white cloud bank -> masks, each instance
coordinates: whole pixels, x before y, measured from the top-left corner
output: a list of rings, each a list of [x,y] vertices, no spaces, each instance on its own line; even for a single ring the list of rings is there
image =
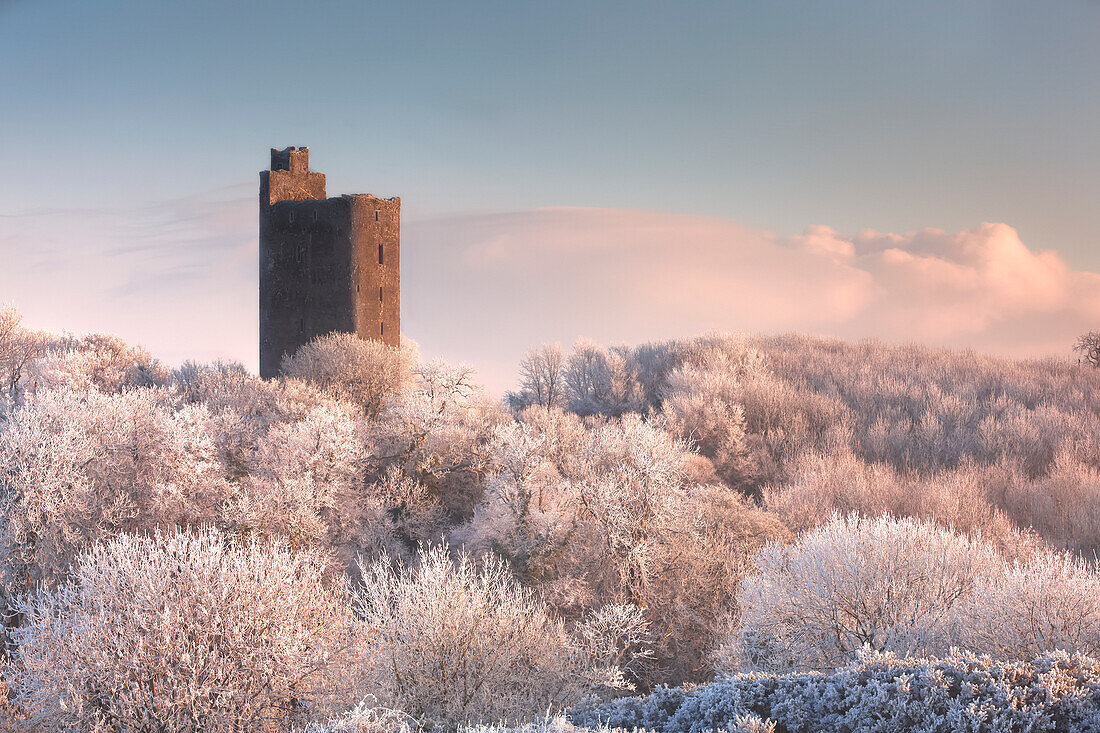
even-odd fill
[[[582,334],[605,343],[645,341],[717,330],[760,332],[798,331],[852,338],[876,336],[892,341],[917,341],[1021,356],[1066,355],[1075,336],[1100,324],[1100,274],[1071,270],[1055,251],[1031,252],[1007,224],[985,224],[953,234],[931,229],[903,235],[865,231],[849,238],[821,225],[794,237],[781,237],[722,219],[642,211],[549,207],[525,212],[406,221],[403,228],[403,327],[426,353],[471,362],[495,391],[511,387],[517,360],[527,348],[545,340],[569,343]],[[185,358],[234,357],[256,366],[255,200],[234,198],[223,202],[194,199],[139,211],[90,216],[74,211],[0,218],[0,301],[14,302],[35,326],[114,331],[175,363]]]

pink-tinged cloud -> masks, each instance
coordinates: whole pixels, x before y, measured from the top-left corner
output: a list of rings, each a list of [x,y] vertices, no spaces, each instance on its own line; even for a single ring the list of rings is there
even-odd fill
[[[1055,251],[1031,252],[1008,224],[985,224],[954,234],[932,229],[904,235],[864,231],[848,238],[824,226],[812,227],[799,236],[781,237],[721,219],[641,211],[553,208],[509,214],[449,218],[411,223],[406,228],[405,331],[429,347],[492,369],[491,382],[507,385],[523,349],[543,340],[569,343],[581,334],[606,343],[645,341],[717,330],[757,332],[800,331],[851,338],[875,336],[894,341],[917,341],[1019,356],[1066,355],[1076,335],[1100,325],[1100,274],[1072,271]]]
[[[893,341],[918,341],[1020,356],[1065,355],[1077,334],[1100,327],[1100,274],[1071,270],[1055,251],[1032,252],[1006,224],[984,224],[955,234],[929,229],[907,235],[865,231],[846,237],[825,226],[811,227],[799,236],[781,237],[723,219],[643,211],[576,208],[550,208],[515,213],[409,219],[403,224],[403,329],[428,355],[466,361],[478,368],[483,381],[497,393],[514,386],[515,366],[525,350],[545,340],[568,344],[583,335],[604,343],[638,342],[714,331],[776,332],[797,331],[851,338],[877,336]],[[256,367],[256,203],[232,188],[220,198],[200,197],[137,210],[100,213],[54,211],[0,218],[0,302],[15,302],[33,325],[57,329],[113,331],[176,364],[186,358],[234,358]]]

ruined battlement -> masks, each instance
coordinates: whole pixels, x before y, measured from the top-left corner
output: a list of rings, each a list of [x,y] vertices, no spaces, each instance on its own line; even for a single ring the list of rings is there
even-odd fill
[[[308,148],[289,147],[284,149],[271,148],[271,169],[260,172],[260,259],[259,263],[260,375],[266,379],[277,375],[282,358],[316,336],[342,330],[395,346],[400,344],[400,197],[382,198],[369,194],[347,194],[327,199],[324,174],[309,170]]]
[[[270,149],[271,157],[270,170],[282,170],[294,173],[304,173],[309,171],[309,147],[296,147],[292,146],[281,150],[276,148]]]

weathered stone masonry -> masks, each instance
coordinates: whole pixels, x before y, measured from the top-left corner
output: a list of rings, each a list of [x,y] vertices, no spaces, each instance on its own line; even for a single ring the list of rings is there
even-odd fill
[[[354,332],[363,338],[380,340],[389,345],[400,344],[400,198],[381,199],[365,193],[326,198],[325,175],[309,170],[308,148],[289,147],[284,150],[272,149],[270,170],[260,172],[259,278],[260,375],[266,379],[277,375],[283,354],[291,354],[313,337],[334,331]]]

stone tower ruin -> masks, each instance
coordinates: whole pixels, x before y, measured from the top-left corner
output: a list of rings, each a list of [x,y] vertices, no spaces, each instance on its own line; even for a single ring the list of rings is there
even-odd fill
[[[369,194],[355,194],[326,199],[325,174],[309,171],[308,148],[289,147],[284,150],[271,149],[270,170],[260,171],[259,260],[259,322],[261,378],[277,376],[282,358],[316,336],[337,330],[397,346],[400,339],[400,198],[381,199]]]

